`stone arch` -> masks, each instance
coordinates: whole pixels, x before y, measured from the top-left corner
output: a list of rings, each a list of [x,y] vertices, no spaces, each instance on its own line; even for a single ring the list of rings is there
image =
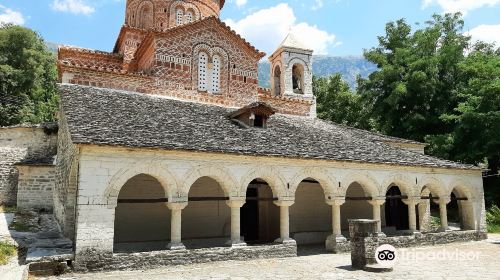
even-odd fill
[[[113,175],[108,186],[103,195],[110,207],[116,207],[118,196],[122,187],[132,178],[138,175],[143,174],[153,177],[161,184],[169,201],[171,201],[174,196],[178,191],[176,177],[166,168],[156,165],[142,163],[144,164],[139,163],[131,167],[127,167],[120,170]]]
[[[289,195],[286,189],[286,184],[284,179],[282,175],[276,170],[270,166],[260,167],[251,169],[242,179],[240,185],[240,191],[239,196],[245,196],[248,187],[251,182],[256,179],[261,179],[265,181],[270,187],[273,193],[273,196],[279,198],[277,199],[282,199],[289,196]]]
[[[380,197],[380,194],[377,181],[367,173],[348,173],[344,178],[341,185],[339,196],[345,197],[348,189],[351,184],[356,182],[362,186],[365,192],[373,198]]]
[[[300,64],[304,67],[304,71],[305,71],[309,72],[310,70],[307,62],[300,58],[295,57],[288,61],[287,65],[287,69],[291,71],[293,66],[293,65]]]
[[[421,186],[423,187],[418,191],[420,191],[420,195],[427,196],[431,193],[434,196],[440,197],[446,195],[445,185],[444,184],[440,179],[433,177],[425,177],[422,181]],[[429,192],[429,193],[421,193],[427,188]]]
[[[179,192],[183,195],[187,196],[192,185],[199,179],[203,177],[207,177],[211,178],[217,182],[223,190],[226,196],[232,197],[237,195],[238,190],[236,189],[237,183],[232,174],[223,168],[214,166],[199,166],[193,168],[187,172],[182,188]]]
[[[321,168],[306,168],[308,169],[303,169],[298,172],[291,181],[290,184],[289,194],[294,197],[298,187],[302,181],[308,178],[311,178],[315,180],[320,184],[324,191],[325,197],[330,196],[335,196],[335,187],[337,184],[337,180],[333,177],[329,175],[327,171]]]
[[[469,183],[461,179],[460,179],[450,182],[452,183],[448,186],[446,194],[449,195],[454,191],[456,191],[462,198],[466,198],[470,200],[474,200],[478,197],[474,189],[473,189]]]
[[[146,29],[150,29],[154,27],[154,6],[152,2],[150,1],[143,1],[138,7],[136,11],[136,17],[135,15],[136,24],[135,24],[137,28]]]
[[[406,175],[400,174],[393,174],[395,175],[391,175],[385,179],[383,185],[382,183],[382,187],[381,192],[384,196],[388,190],[394,185],[398,187],[401,192],[401,194],[410,197],[418,196],[414,187],[415,183],[412,182],[410,177]]]
[[[272,78],[271,76],[272,82],[272,88],[274,92],[274,96],[281,96],[282,94],[283,85],[282,84],[282,75],[283,71],[281,63],[277,63],[273,65],[272,74]]]

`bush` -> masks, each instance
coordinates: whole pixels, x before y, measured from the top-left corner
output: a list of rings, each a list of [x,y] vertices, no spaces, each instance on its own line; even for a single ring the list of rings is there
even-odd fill
[[[0,242],[0,265],[4,265],[7,264],[9,259],[16,253],[17,249],[15,246],[2,242]]]
[[[486,219],[488,232],[500,232],[500,209],[498,206],[494,205],[486,212]]]

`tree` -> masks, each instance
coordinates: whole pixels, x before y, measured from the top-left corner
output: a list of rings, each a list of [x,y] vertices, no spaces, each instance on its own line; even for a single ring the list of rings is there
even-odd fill
[[[329,77],[313,77],[313,92],[317,99],[317,113],[319,118],[346,125],[365,128],[369,127],[369,121],[363,118],[364,108],[359,96],[350,90],[349,86],[342,78],[340,74],[336,74]]]
[[[370,113],[370,117],[376,120],[377,129],[386,134],[420,141],[424,141],[427,135],[453,131],[454,126],[439,118],[444,114],[453,110],[458,104],[455,86],[460,79],[458,65],[464,58],[464,53],[468,45],[469,38],[463,35],[463,22],[459,13],[452,15],[435,15],[432,20],[426,23],[428,27],[412,32],[411,28],[404,20],[388,23],[386,27],[386,35],[379,37],[379,46],[364,52],[365,58],[378,65],[379,70],[370,75],[367,80],[361,79],[358,86],[359,92],[366,103],[371,105],[373,109]]]
[[[40,123],[54,120],[56,111],[58,107],[58,98],[56,85],[57,77],[57,73],[55,59],[54,55],[47,51],[43,39],[33,31],[23,27],[11,25],[4,25],[0,27],[0,126],[6,126],[24,123]]]

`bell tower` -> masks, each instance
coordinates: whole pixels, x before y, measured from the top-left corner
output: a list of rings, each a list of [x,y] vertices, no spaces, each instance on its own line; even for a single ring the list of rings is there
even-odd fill
[[[313,98],[312,85],[312,59],[313,51],[305,46],[290,32],[288,35],[275,52],[269,58],[271,69],[271,89],[274,96],[292,96],[309,98]]]

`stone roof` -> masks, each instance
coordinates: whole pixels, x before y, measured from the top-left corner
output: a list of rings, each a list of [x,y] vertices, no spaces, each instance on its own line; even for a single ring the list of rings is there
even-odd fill
[[[311,50],[310,48],[306,46],[299,40],[294,36],[292,32],[290,32],[280,45],[278,48],[290,48],[306,50]]]
[[[72,141],[77,144],[87,144],[142,148],[212,152],[245,155],[286,157],[400,165],[464,169],[476,169],[476,167],[439,159],[394,147],[381,141],[379,135],[368,132],[362,133],[358,130],[316,119],[278,114],[269,118],[266,129],[258,128],[243,128],[230,120],[227,116],[236,109],[170,99],[137,93],[66,84],[60,85],[62,112],[67,120]]]

